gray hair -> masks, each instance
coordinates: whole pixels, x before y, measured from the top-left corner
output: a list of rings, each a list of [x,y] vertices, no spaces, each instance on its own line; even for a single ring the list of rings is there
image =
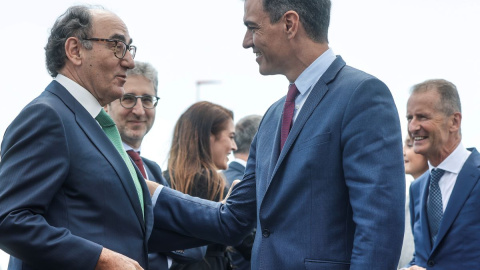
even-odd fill
[[[296,11],[299,15],[299,19],[304,27],[307,34],[311,39],[317,42],[328,42],[328,31],[330,20],[331,0],[263,0],[263,8],[269,15],[271,24],[278,22],[287,11],[292,10]]]
[[[461,107],[460,98],[456,86],[452,83],[446,80],[442,79],[431,79],[415,85],[412,87],[411,92],[412,95],[416,93],[423,93],[429,91],[436,91],[440,96],[440,101],[436,105],[436,110],[443,112],[446,116],[450,116],[456,112],[461,112]]]
[[[155,94],[157,94],[158,86],[158,73],[156,69],[149,63],[145,62],[135,61],[135,68],[133,69],[128,69],[126,73],[128,75],[126,76],[137,75],[142,76],[146,78],[152,82],[154,86]]]
[[[249,153],[250,146],[255,135],[258,129],[262,116],[258,115],[249,115],[239,120],[235,127],[235,142],[237,145],[237,150],[233,153]]]
[[[76,5],[68,8],[66,12],[57,18],[53,26],[45,48],[46,60],[46,66],[49,73],[52,77],[56,77],[58,75],[58,71],[64,67],[67,59],[65,49],[65,43],[68,38],[73,37],[78,38],[84,47],[89,50],[93,47],[90,41],[83,40],[90,35],[92,30],[92,16],[89,10],[96,9],[103,9],[102,7],[98,6]]]

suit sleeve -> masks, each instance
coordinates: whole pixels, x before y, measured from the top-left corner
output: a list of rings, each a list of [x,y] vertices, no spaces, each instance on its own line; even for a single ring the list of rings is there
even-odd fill
[[[68,177],[70,153],[65,132],[65,125],[55,110],[45,105],[38,104],[30,106],[23,110],[6,131],[2,144],[2,159],[0,166],[0,248],[30,265],[40,269],[94,269],[100,254],[102,246],[74,235],[65,228],[51,226],[45,218],[48,213],[50,203],[54,200],[56,194],[62,192],[62,186]]]
[[[163,254],[179,262],[184,263],[192,263],[197,262],[202,260],[205,255],[207,247],[204,246],[187,249],[179,249],[174,251],[166,252]],[[150,180],[153,180],[169,188],[169,184],[163,176],[162,171],[159,165],[155,162],[142,157],[144,163],[149,172],[152,176]],[[177,243],[178,238],[182,238],[186,239],[189,244],[197,245],[199,243],[190,238],[186,238],[183,236],[177,235],[177,240],[173,239]],[[164,240],[161,242],[165,242],[165,238],[161,240]],[[188,240],[192,240],[191,242]]]
[[[253,228],[255,219],[256,203],[256,192],[254,168],[255,166],[255,159],[254,140],[250,151],[250,155],[246,170],[250,167],[251,174],[246,173],[244,179],[234,187],[230,196],[225,204],[214,202],[193,197],[171,189],[164,187],[161,191],[154,207],[154,225],[149,247],[154,250],[161,249],[160,245],[155,245],[156,241],[151,239],[159,240],[163,237],[172,237],[172,234],[182,234],[193,238],[197,238],[212,242],[233,246],[239,244],[244,238]],[[191,247],[187,241],[182,241],[186,248]],[[168,220],[168,222],[162,222],[162,220]]]
[[[398,114],[392,97],[387,87],[380,81],[374,78],[369,78],[359,83],[351,97],[343,118],[341,142],[343,149],[343,168],[353,214],[353,220],[356,226],[351,261],[351,269],[396,269],[399,259],[402,245],[404,230],[405,180],[403,162],[401,133]]]
[[[207,246],[202,246],[200,247],[182,250],[178,250],[170,252],[167,255],[177,262],[180,263],[185,264],[189,264],[201,261],[205,256],[207,248]]]

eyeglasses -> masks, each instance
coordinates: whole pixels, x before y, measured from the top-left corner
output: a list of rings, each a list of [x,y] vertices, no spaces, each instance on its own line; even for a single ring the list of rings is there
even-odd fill
[[[157,106],[158,101],[160,98],[155,96],[147,95],[140,96],[136,96],[132,94],[124,94],[120,99],[120,103],[124,108],[129,109],[133,108],[137,103],[137,99],[140,98],[142,103],[143,108],[148,109],[152,109]]]
[[[136,46],[131,45],[127,45],[124,41],[113,39],[92,38],[86,38],[83,40],[94,41],[109,42],[113,42],[114,44],[113,48],[115,56],[120,59],[123,59],[125,55],[127,50],[129,50],[132,56],[132,58],[135,58],[136,50]]]

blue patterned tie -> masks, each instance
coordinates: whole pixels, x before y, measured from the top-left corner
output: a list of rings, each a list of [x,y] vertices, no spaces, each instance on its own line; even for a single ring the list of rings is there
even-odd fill
[[[427,205],[428,221],[430,231],[430,235],[432,246],[434,245],[436,240],[439,228],[443,215],[443,207],[441,189],[440,191],[439,182],[440,178],[442,177],[445,171],[437,168],[432,170],[431,173],[430,178],[429,193]]]
[[[126,152],[123,147],[120,135],[116,126],[112,119],[102,108],[99,114],[95,119],[99,122],[103,130],[121,156],[127,166],[131,176],[134,182],[139,199],[142,210],[142,214],[144,214],[144,206],[142,188],[140,183],[140,179],[138,177],[134,167]]]

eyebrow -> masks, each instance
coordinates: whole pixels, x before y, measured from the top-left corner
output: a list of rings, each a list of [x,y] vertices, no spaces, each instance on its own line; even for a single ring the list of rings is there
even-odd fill
[[[110,35],[110,39],[116,39],[126,42],[126,39],[124,35],[119,34],[115,34],[111,36]],[[132,44],[133,40],[134,39],[130,39],[130,42],[129,40],[128,45]]]

